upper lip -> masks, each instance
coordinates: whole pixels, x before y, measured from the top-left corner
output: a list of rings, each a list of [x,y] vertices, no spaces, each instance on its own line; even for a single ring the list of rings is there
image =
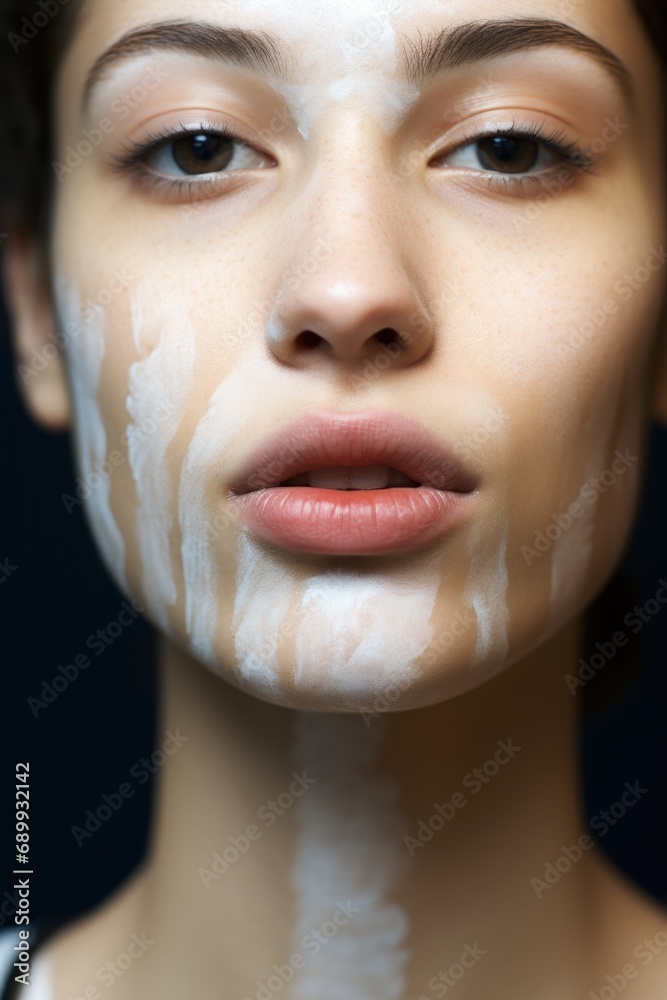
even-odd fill
[[[471,492],[477,485],[475,479],[459,460],[453,448],[443,444],[419,423],[403,415],[377,411],[350,413],[318,411],[306,412],[265,439],[251,451],[231,481],[230,488],[233,495],[245,494],[276,486],[301,473],[331,467],[355,467],[371,465],[385,465],[400,471],[419,484],[446,491]]]

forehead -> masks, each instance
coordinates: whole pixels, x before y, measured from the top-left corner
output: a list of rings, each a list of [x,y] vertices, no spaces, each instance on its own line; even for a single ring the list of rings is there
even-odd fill
[[[113,5],[101,0],[83,0],[81,28],[91,39],[96,36],[106,41],[144,23],[185,18],[266,31],[294,48],[297,58],[308,59],[309,55],[324,64],[336,56],[378,63],[386,56],[386,42],[396,42],[397,34],[413,35],[421,30],[436,30],[474,20],[527,17],[550,18],[591,30],[596,36],[621,31],[637,18],[631,0],[166,0],[114,0]]]
[[[483,81],[488,70],[483,63],[496,55],[532,48],[539,59],[546,43],[560,46],[560,53],[582,47],[563,38],[554,44],[545,40],[501,46],[496,54],[488,41],[500,22],[559,24],[597,48],[598,64],[606,49],[621,66],[621,74],[633,76],[646,97],[656,90],[659,69],[631,0],[161,0],[117,0],[111,5],[99,0],[85,0],[62,74],[59,110],[81,103],[81,94],[87,94],[86,79],[92,67],[94,78],[102,55],[133,34],[148,31],[164,32],[165,25],[183,22],[196,34],[196,25],[262,37],[278,56],[273,64],[261,67],[260,74],[286,101],[305,138],[326,109],[337,108],[350,97],[390,131],[416,103],[430,74],[410,73],[411,55],[429,50],[430,42],[473,26],[486,25],[487,32],[478,54],[468,36],[464,60]],[[569,77],[569,67],[563,66],[563,78]],[[452,66],[450,51],[444,69]],[[438,77],[442,78],[443,66],[438,65]]]

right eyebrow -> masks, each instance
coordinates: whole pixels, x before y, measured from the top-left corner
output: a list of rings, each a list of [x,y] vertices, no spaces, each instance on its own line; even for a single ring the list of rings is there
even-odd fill
[[[407,77],[412,83],[422,84],[448,69],[517,52],[551,46],[563,47],[580,51],[593,59],[607,71],[630,99],[633,93],[632,77],[626,66],[613,52],[591,37],[566,23],[546,18],[511,18],[466,23],[430,36],[404,39],[404,55]]]
[[[160,50],[183,52],[224,61],[265,73],[269,72],[281,76],[287,76],[287,66],[275,41],[265,33],[241,29],[225,28],[210,23],[179,20],[152,24],[129,31],[99,56],[88,73],[84,89],[84,104],[88,102],[94,88],[115,64],[130,57],[141,55]]]

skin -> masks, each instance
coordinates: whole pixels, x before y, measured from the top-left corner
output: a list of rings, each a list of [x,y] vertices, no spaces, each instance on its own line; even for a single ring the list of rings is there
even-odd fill
[[[162,82],[56,188],[48,286],[32,244],[16,234],[6,270],[20,362],[70,320],[80,326],[66,353],[25,386],[28,405],[45,424],[64,425],[73,411],[81,469],[116,449],[123,459],[87,508],[91,526],[110,570],[162,631],[163,722],[193,736],[161,773],[152,847],[142,871],[93,917],[58,938],[51,950],[57,997],[82,994],[100,968],[144,928],[156,943],[114,987],[123,997],[248,994],[295,950],[285,913],[309,920],[289,873],[300,864],[304,818],[296,807],[219,883],[204,891],[195,873],[291,779],[296,723],[310,712],[357,712],[355,742],[369,740],[374,703],[390,708],[374,773],[392,783],[397,834],[375,831],[378,850],[405,848],[406,872],[383,881],[384,902],[399,906],[406,927],[399,996],[433,995],[427,983],[475,941],[488,953],[457,987],[458,995],[545,998],[598,991],[640,942],[663,928],[667,920],[591,851],[546,898],[538,899],[529,881],[583,833],[576,761],[576,702],[563,680],[577,662],[582,611],[617,566],[634,517],[650,410],[664,411],[662,328],[664,266],[622,291],[665,239],[660,67],[629,3],[591,0],[563,18],[558,1],[399,3],[391,15],[392,30],[415,34],[475,19],[540,16],[563,19],[615,52],[631,71],[636,97],[632,104],[592,58],[560,47],[521,53],[449,71],[417,92],[401,86],[392,38],[362,51],[352,73],[346,47],[358,37],[359,17],[333,2],[296,25],[290,4],[240,3],[232,14],[218,3],[89,3],[64,62],[57,92],[58,159],[111,112],[112,103],[158,65],[166,71]],[[381,407],[418,419],[463,455],[482,483],[467,521],[425,553],[344,560],[256,549],[249,573],[240,557],[249,543],[226,507],[211,538],[203,532],[220,511],[219,488],[268,429],[319,405],[347,412]],[[248,172],[215,195],[176,197],[120,174],[112,160],[146,125],[234,121],[248,142],[269,125],[278,107],[284,116]],[[291,88],[248,71],[168,52],[126,61],[107,75],[81,117],[82,85],[93,61],[129,28],[179,16],[271,31],[291,43],[297,68]],[[595,166],[551,187],[505,188],[456,157],[480,126],[514,121],[564,131],[569,141],[607,139]],[[509,737],[523,749],[436,839],[410,856],[403,840]],[[570,528],[534,557],[535,538],[579,500],[585,483],[590,490]],[[378,331],[388,327],[413,334],[391,366],[380,371]],[[656,996],[667,975],[657,958],[625,992],[636,1000]],[[115,270],[129,276],[109,302],[82,321],[81,304],[99,301]],[[420,643],[399,657],[400,675],[385,665],[413,622]],[[308,603],[315,581],[336,579],[336,599]],[[267,662],[269,673],[249,671],[248,634]],[[239,613],[238,596],[244,586],[257,616],[249,625]],[[585,322],[610,303],[603,330],[583,335]],[[370,619],[387,649],[365,643]],[[356,652],[354,686],[340,668]],[[323,809],[336,786],[322,773]],[[321,335],[315,349],[298,337],[306,329]],[[409,617],[399,614],[406,587],[414,606]],[[135,429],[153,415],[157,427],[142,437]],[[198,544],[199,564],[189,568],[188,542]],[[84,430],[92,421],[100,432],[92,443]],[[335,658],[322,634],[341,642]],[[368,3],[369,24],[384,11]],[[340,720],[340,749],[351,737]],[[261,921],[246,901],[261,900]],[[608,119],[624,126],[612,138]],[[165,420],[155,410],[169,399]]]

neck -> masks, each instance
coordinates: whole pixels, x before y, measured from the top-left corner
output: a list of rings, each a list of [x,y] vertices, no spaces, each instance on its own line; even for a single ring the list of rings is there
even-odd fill
[[[573,625],[516,665],[473,692],[427,709],[372,717],[300,713],[266,704],[232,689],[169,643],[162,646],[162,733],[169,731],[180,745],[159,771],[154,834],[143,881],[142,914],[149,937],[156,942],[141,966],[164,981],[163,996],[217,996],[222,983],[229,997],[269,997],[289,978],[294,997],[345,996],[365,997],[443,996],[456,981],[459,1000],[482,995],[540,1000],[574,993],[586,979],[592,946],[581,895],[591,875],[590,850],[553,886],[545,881],[545,867],[578,841],[586,829],[580,806],[577,702],[563,680],[578,657],[578,627]],[[339,989],[321,987],[335,976]]]

